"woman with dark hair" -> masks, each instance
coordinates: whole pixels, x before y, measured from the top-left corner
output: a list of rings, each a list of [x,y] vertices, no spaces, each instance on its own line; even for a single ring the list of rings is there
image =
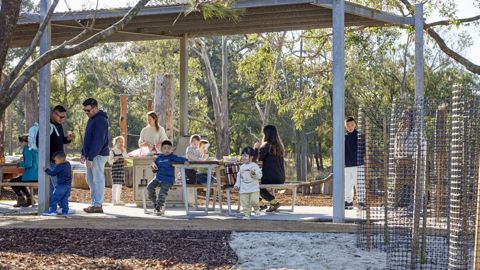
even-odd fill
[[[263,137],[262,144],[256,143],[254,147],[256,151],[256,158],[262,162],[262,173],[261,184],[283,184],[285,180],[284,156],[285,152],[284,146],[275,126],[271,125],[266,125],[263,129]],[[280,207],[280,203],[275,198],[267,189],[260,189],[260,196],[271,204],[267,212],[274,212]],[[267,207],[261,200],[260,209],[264,211]]]
[[[17,165],[23,168],[24,170],[22,175],[12,179],[8,182],[38,182],[38,151],[28,148],[28,135],[23,135],[18,137],[20,147],[22,151],[22,159]],[[25,186],[12,186],[12,190],[14,191],[17,196],[17,202],[13,207],[25,207],[33,205],[33,199],[32,195]]]
[[[138,143],[139,147],[148,147],[150,151],[155,152],[160,152],[161,144],[164,140],[168,140],[166,133],[164,128],[158,124],[158,118],[155,112],[152,111],[147,113],[147,117],[148,125],[141,130],[140,137]]]

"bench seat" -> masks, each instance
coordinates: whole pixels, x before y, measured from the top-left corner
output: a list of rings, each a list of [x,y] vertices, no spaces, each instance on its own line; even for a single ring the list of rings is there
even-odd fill
[[[33,199],[35,194],[33,189],[38,188],[38,182],[12,182],[14,183],[8,182],[0,182],[0,188],[6,187],[19,186],[23,186],[28,188],[32,196]],[[33,202],[32,207],[36,206],[35,205],[35,201],[33,200],[31,201]]]

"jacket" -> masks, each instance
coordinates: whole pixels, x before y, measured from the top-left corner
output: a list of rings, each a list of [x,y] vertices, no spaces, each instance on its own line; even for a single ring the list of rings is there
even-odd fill
[[[45,171],[48,175],[57,177],[57,184],[62,185],[71,185],[72,179],[72,172],[70,163],[68,161],[64,161],[66,162],[60,164],[56,164],[51,168],[47,168]]]
[[[252,162],[250,163],[242,164],[239,169],[237,176],[237,180],[234,186],[239,188],[239,194],[244,193],[259,192],[259,181],[262,177],[262,171],[256,163]],[[255,172],[255,175],[252,175],[251,171]]]
[[[256,150],[255,157],[258,157],[258,161],[262,161],[262,173],[261,184],[283,184],[285,181],[285,173],[284,160],[283,156],[275,155],[270,154],[270,146],[268,143],[264,145],[258,150]],[[256,161],[256,158],[253,160]]]
[[[108,118],[105,112],[100,111],[90,118],[87,123],[82,153],[88,161],[92,161],[95,157],[99,155],[104,156],[109,156],[109,146],[108,148],[109,138],[108,129],[109,127]]]
[[[360,136],[360,135],[356,129],[351,133],[346,132],[345,135],[345,167],[354,167],[358,166],[363,165],[364,148],[365,148],[363,140],[363,136]],[[361,140],[362,149],[359,149],[358,140],[359,142],[359,135]]]
[[[24,168],[24,170],[22,176],[22,181],[37,181],[38,179],[38,151],[36,150],[30,150],[28,146],[29,145],[25,145],[22,152],[24,161],[18,163],[18,166]]]
[[[156,180],[160,182],[165,182],[173,184],[174,182],[175,177],[174,172],[174,168],[172,164],[174,162],[178,162],[183,163],[188,161],[186,158],[178,156],[172,153],[172,154],[166,156],[162,154],[157,157],[154,162],[158,169],[157,173],[156,174]]]

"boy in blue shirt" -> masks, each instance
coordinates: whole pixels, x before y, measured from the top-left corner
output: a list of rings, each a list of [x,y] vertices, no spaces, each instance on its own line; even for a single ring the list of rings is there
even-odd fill
[[[152,164],[152,168],[157,171],[156,176],[147,186],[148,194],[149,199],[151,200],[154,206],[154,212],[157,216],[162,214],[161,210],[164,205],[169,189],[173,186],[175,178],[174,171],[173,162],[178,162],[188,164],[187,159],[183,157],[180,157],[172,153],[173,151],[173,146],[172,141],[166,140],[162,142],[161,147],[162,154],[158,156]],[[161,187],[157,198],[155,191],[156,187]]]
[[[60,204],[62,211],[62,216],[67,216],[69,208],[68,207],[68,201],[71,191],[72,176],[70,163],[66,159],[66,155],[63,151],[59,151],[54,153],[53,157],[55,161],[55,164],[52,169],[48,168],[44,168],[46,174],[57,177],[57,183],[54,189],[52,196],[50,200],[50,207],[48,211],[42,214],[48,216],[57,216],[57,205]]]

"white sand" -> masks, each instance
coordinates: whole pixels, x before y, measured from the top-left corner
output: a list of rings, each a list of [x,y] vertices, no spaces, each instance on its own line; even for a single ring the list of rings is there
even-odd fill
[[[363,251],[355,246],[356,238],[354,234],[331,233],[298,233],[276,232],[253,232],[251,233],[233,233],[230,241],[230,245],[237,254],[239,259],[236,269],[254,270],[259,269],[310,269],[314,270],[325,269],[345,269],[349,270],[370,269],[386,269],[386,253],[377,250],[369,251]]]

